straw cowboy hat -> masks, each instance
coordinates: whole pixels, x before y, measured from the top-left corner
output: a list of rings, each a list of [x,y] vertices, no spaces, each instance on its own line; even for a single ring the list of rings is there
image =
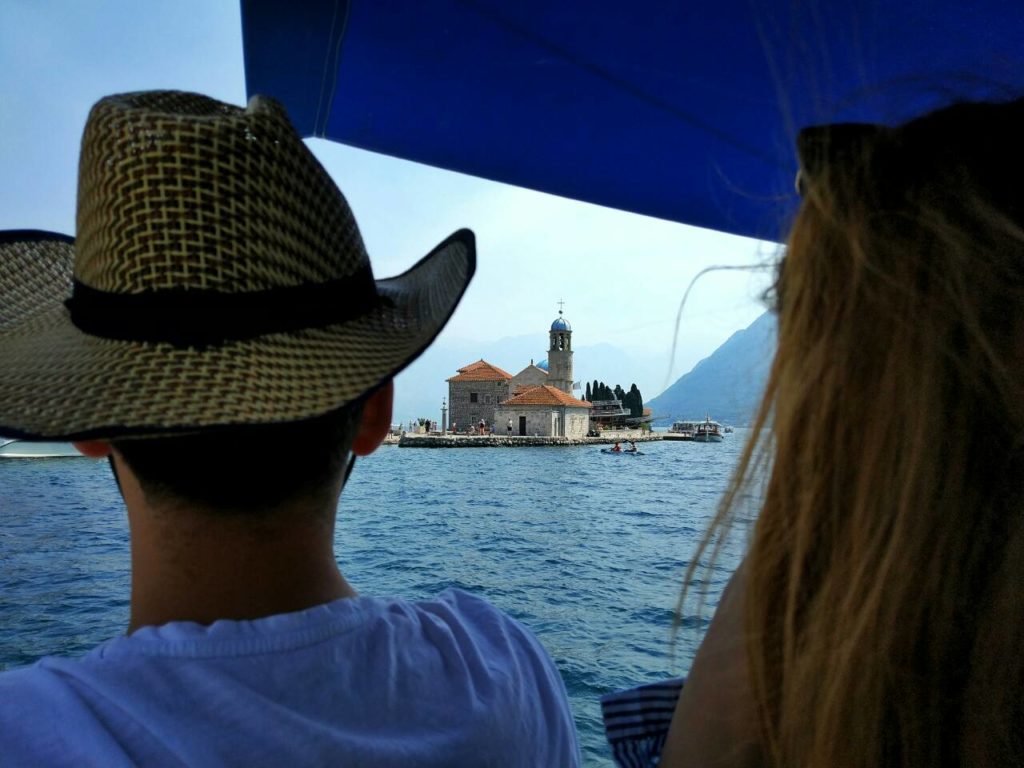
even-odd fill
[[[40,439],[103,438],[175,433],[226,425],[302,420],[357,400],[409,364],[433,341],[453,312],[475,271],[475,243],[470,230],[457,231],[401,276],[375,281],[354,217],[340,191],[299,138],[278,102],[257,96],[243,109],[188,92],[149,92],[107,97],[93,107],[82,138],[76,240],[56,234],[22,230],[0,233],[0,435]]]

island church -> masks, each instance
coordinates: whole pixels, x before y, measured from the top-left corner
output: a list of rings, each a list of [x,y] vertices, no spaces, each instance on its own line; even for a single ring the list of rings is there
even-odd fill
[[[585,437],[589,429],[590,403],[573,397],[572,328],[560,309],[559,316],[550,325],[548,357],[538,365],[532,362],[514,375],[482,359],[458,369],[457,375],[448,379],[450,428],[460,432],[477,427],[482,420],[488,433],[493,425],[495,434],[507,435],[511,424],[511,435]]]

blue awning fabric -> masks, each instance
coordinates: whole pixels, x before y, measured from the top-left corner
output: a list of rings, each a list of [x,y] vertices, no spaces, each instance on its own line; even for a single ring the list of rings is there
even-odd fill
[[[1019,0],[809,2],[738,0],[698,3],[675,0],[425,0],[241,0],[247,90],[281,99],[301,133],[456,171],[715,230],[779,240],[796,205],[794,136],[805,125],[845,121],[895,123],[958,99],[1008,99],[1024,94],[1024,12]]]

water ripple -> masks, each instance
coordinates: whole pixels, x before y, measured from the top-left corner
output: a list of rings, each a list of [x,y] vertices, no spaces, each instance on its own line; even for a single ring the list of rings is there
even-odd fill
[[[587,765],[610,765],[600,726],[600,694],[685,671],[739,553],[739,542],[727,546],[716,569],[698,575],[697,592],[707,595],[702,613],[688,609],[672,646],[673,611],[688,559],[712,515],[734,465],[743,436],[735,434],[721,444],[659,443],[644,445],[645,456],[625,466],[590,447],[443,451],[384,448],[358,463],[339,507],[335,552],[346,576],[360,592],[419,598],[455,586],[484,596],[529,626],[542,640],[563,674],[577,720]],[[29,663],[43,654],[76,655],[124,629],[128,614],[128,553],[125,515],[106,463],[86,460],[0,462],[0,669]]]

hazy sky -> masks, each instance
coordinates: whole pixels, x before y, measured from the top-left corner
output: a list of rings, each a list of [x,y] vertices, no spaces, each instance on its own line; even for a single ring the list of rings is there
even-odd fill
[[[564,299],[566,316],[574,325],[574,346],[604,342],[668,356],[679,301],[692,277],[707,265],[757,264],[774,257],[776,246],[604,208],[466,176],[317,140],[309,143],[353,205],[378,276],[400,273],[456,228],[468,226],[477,232],[479,255],[478,275],[444,334],[447,339],[479,340],[484,358],[488,339],[542,332],[557,314],[557,300]],[[0,228],[41,228],[73,233],[78,144],[89,106],[102,95],[131,90],[169,88],[199,91],[239,105],[245,102],[239,6],[234,0],[195,0],[156,4],[125,0],[48,2],[40,0],[4,0],[0,5],[0,214]],[[769,277],[763,271],[708,274],[698,283],[683,315],[674,375],[683,374],[735,331],[751,323],[763,310],[757,300]]]

